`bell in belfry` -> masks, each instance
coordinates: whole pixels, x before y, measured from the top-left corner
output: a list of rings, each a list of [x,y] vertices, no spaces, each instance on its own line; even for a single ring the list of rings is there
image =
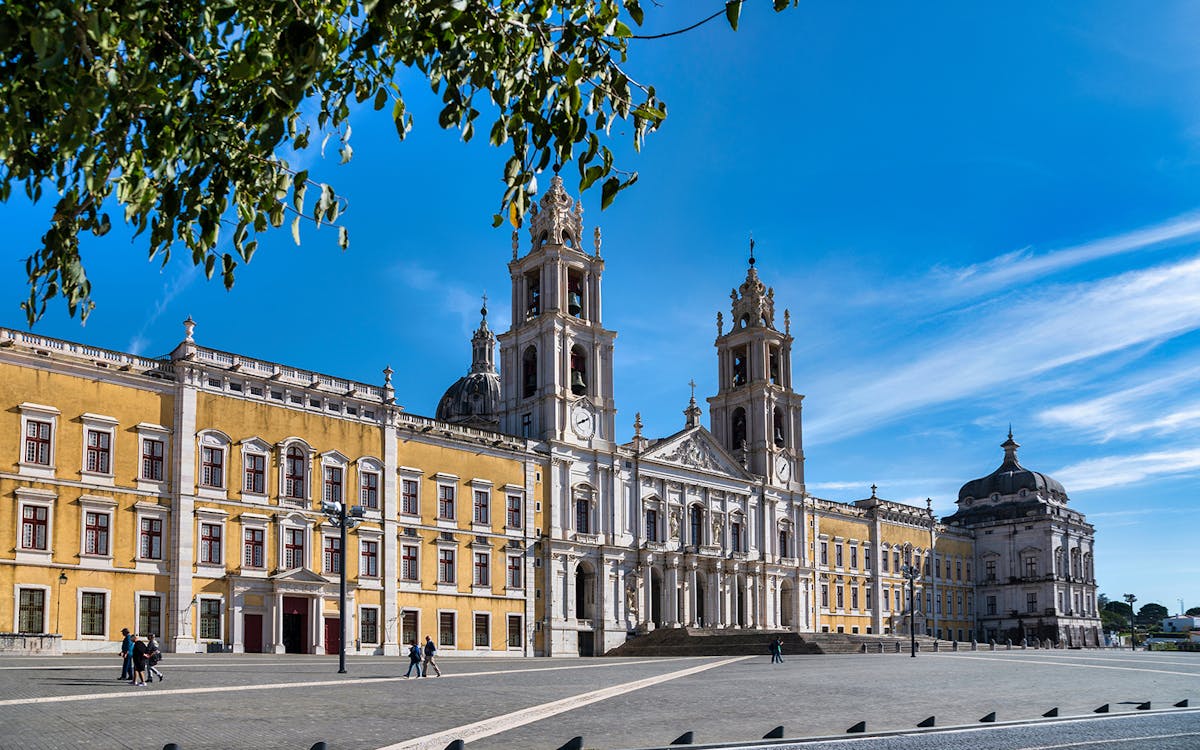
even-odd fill
[[[578,317],[582,312],[581,294],[577,291],[573,289],[568,292],[568,310],[570,315]]]
[[[582,395],[586,394],[587,387],[581,371],[573,369],[571,379],[571,390],[576,395]]]

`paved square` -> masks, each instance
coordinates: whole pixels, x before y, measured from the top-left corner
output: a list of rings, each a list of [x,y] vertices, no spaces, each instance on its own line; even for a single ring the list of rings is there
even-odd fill
[[[999,721],[1035,720],[1055,706],[1063,717],[1087,715],[1106,702],[1113,713],[1133,713],[1138,702],[1164,708],[1184,699],[1200,704],[1200,654],[1020,650],[1014,651],[902,655],[786,656],[784,665],[771,665],[766,654],[738,658],[704,657],[681,659],[443,659],[443,678],[403,679],[406,659],[350,658],[347,675],[336,674],[336,657],[253,655],[168,655],[162,665],[166,680],[141,689],[117,680],[120,659],[114,656],[12,657],[0,660],[0,749],[119,748],[157,750],[174,741],[184,750],[251,747],[303,750],[322,740],[333,750],[368,750],[428,747],[439,750],[458,736],[472,748],[557,748],[573,736],[582,734],[586,748],[662,747],[689,730],[697,743],[751,741],[780,724],[792,738],[842,734],[857,721],[866,721],[869,732],[910,729],[932,714],[940,726],[972,724],[994,710]]]

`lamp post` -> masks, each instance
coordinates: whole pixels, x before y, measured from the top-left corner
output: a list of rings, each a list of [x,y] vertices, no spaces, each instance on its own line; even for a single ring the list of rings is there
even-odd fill
[[[61,636],[61,629],[60,625],[61,619],[61,606],[62,588],[67,583],[68,578],[65,572],[61,572],[58,581],[59,585],[57,595],[56,622],[55,631]]]
[[[1124,594],[1123,599],[1130,605],[1130,625],[1131,629],[1130,634],[1131,650],[1136,650],[1135,635],[1135,623],[1133,605],[1138,598],[1132,594]]]
[[[339,674],[345,674],[346,630],[347,615],[346,606],[346,570],[347,530],[357,525],[363,513],[363,509],[360,505],[349,508],[341,501],[322,501],[322,511],[331,523],[340,529],[339,566]]]
[[[908,581],[909,587],[909,609],[910,629],[911,657],[916,658],[917,650],[915,635],[915,581],[920,576],[920,572],[918,568],[910,563],[903,566],[902,571],[903,577]]]

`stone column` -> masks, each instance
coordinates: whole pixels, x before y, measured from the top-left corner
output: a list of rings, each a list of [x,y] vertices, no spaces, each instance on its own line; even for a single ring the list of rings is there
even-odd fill
[[[387,403],[384,408],[385,418],[381,427],[382,458],[383,464],[381,481],[383,532],[381,543],[381,572],[383,587],[382,651],[384,656],[397,656],[401,655],[399,597],[398,583],[399,571],[398,513],[399,509],[398,475],[399,459],[396,432],[396,409],[393,404]],[[390,384],[391,368],[385,371],[387,379],[385,391],[390,401],[393,392]],[[532,579],[527,575],[525,580],[532,585]]]
[[[184,362],[176,361],[178,383],[175,398],[173,433],[171,437],[171,458],[172,508],[170,519],[172,553],[170,557],[170,577],[168,601],[170,634],[164,634],[163,646],[176,653],[191,653],[196,651],[196,642],[192,628],[192,608],[193,604],[192,569],[195,558],[194,531],[194,511],[196,484],[197,430],[197,393],[195,381],[199,376]]]
[[[710,600],[712,604],[710,617],[713,627],[722,627],[726,622],[723,603],[724,593],[724,576],[718,562],[710,573]]]
[[[273,598],[272,605],[270,609],[269,615],[271,619],[270,628],[272,643],[272,650],[276,653],[285,653],[285,647],[282,641],[283,593],[276,593]]]
[[[678,592],[680,584],[678,564],[672,561],[667,564],[664,588],[665,608],[664,615],[665,625],[669,627],[678,627],[680,623],[680,614],[678,610],[679,600]]]

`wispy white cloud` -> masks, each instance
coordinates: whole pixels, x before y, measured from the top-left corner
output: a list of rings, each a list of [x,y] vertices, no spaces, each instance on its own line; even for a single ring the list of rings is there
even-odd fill
[[[1045,410],[1037,417],[1042,424],[1070,429],[1106,442],[1115,438],[1132,437],[1144,434],[1162,435],[1200,424],[1200,400],[1188,397],[1187,390],[1200,379],[1200,367],[1180,364],[1167,369],[1145,372],[1135,385],[1117,389],[1098,397],[1057,405]]]
[[[126,351],[136,355],[142,355],[150,340],[147,333],[154,328],[157,321],[166,311],[173,301],[189,287],[201,274],[200,267],[190,263],[190,256],[186,262],[180,262],[171,267],[179,270],[173,272],[171,278],[163,283],[162,292],[149,312],[143,319],[141,327],[131,338]]]
[[[1183,476],[1200,473],[1200,446],[1179,450],[1147,452],[1138,454],[1116,455],[1087,460],[1070,465],[1054,472],[1054,476],[1073,492],[1124,486],[1160,477]]]
[[[1100,259],[1144,250],[1173,242],[1200,237],[1200,212],[1192,212],[1151,226],[1037,255],[1028,247],[961,269],[946,269],[942,271],[956,282],[956,291],[967,292],[999,288],[1041,277]]]
[[[1163,341],[1200,327],[1200,257],[1148,269],[1134,271],[1092,283],[1041,287],[1024,298],[993,307],[987,316],[959,321],[943,334],[919,345],[923,356],[913,361],[900,361],[901,353],[894,354],[895,365],[876,362],[872,368],[853,375],[859,382],[849,381],[845,372],[830,376],[836,379],[820,389],[837,400],[806,426],[810,444],[854,434],[909,413],[1023,383],[1029,383],[1056,369],[1078,364],[1134,346]],[[912,346],[903,355],[910,356]]]

